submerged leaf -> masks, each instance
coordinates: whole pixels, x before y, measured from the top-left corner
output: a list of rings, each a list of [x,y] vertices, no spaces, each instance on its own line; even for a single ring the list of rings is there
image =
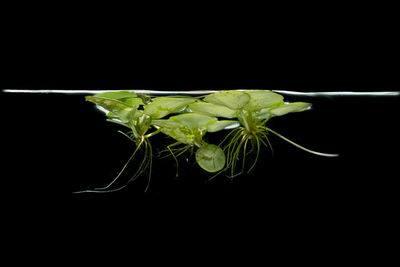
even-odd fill
[[[144,113],[150,115],[153,119],[158,119],[162,118],[171,113],[175,113],[180,111],[186,107],[189,104],[195,101],[195,99],[188,97],[158,97],[153,100],[150,104],[146,105],[144,109]]]
[[[237,91],[221,91],[208,95],[204,98],[204,101],[218,105],[226,106],[227,107],[233,110],[237,110],[242,108],[243,107],[248,103],[250,99],[249,95],[243,92]]]
[[[216,132],[224,129],[228,127],[240,126],[238,125],[240,125],[238,121],[230,120],[223,120],[219,121],[212,123],[207,126],[207,131],[210,132]]]
[[[232,118],[236,117],[236,112],[228,107],[206,102],[195,102],[188,105],[188,108],[192,111],[196,113],[207,115],[211,116],[228,118]]]
[[[245,93],[249,95],[250,99],[248,103],[244,106],[244,109],[248,111],[257,111],[266,108],[283,104],[283,96],[273,92],[265,90],[253,90],[251,91],[246,91]]]
[[[215,145],[211,144],[206,144],[199,148],[196,152],[196,160],[200,167],[209,172],[216,172],[222,170],[225,165],[225,161],[226,161],[224,152],[221,148]]]
[[[300,112],[308,109],[311,105],[311,103],[301,102],[295,102],[293,103],[285,104],[277,107],[270,110],[271,115],[276,116],[281,116],[289,113],[296,112]]]

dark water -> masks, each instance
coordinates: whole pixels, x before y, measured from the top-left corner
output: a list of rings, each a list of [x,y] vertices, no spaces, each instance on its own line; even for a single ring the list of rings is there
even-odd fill
[[[70,194],[74,191],[106,185],[116,175],[130,155],[134,148],[126,138],[117,133],[118,127],[105,121],[104,115],[90,103],[85,102],[82,94],[48,94],[6,93],[2,92],[1,97],[2,106],[7,115],[3,124],[2,152],[4,173],[2,189],[4,198],[11,203],[21,202],[21,207],[48,205],[61,198],[66,200],[72,216],[80,211],[99,216],[110,216],[118,210],[123,214],[152,215],[155,220],[167,221],[172,218],[195,217],[206,225],[216,218],[223,218],[227,221],[243,218],[256,224],[269,221],[291,227],[293,222],[298,226],[302,221],[313,222],[315,227],[327,224],[354,227],[370,220],[386,220],[390,223],[395,207],[394,202],[397,195],[399,152],[400,147],[398,121],[400,106],[400,95],[341,95],[333,94],[311,95],[285,94],[286,101],[307,101],[313,104],[313,110],[272,119],[268,126],[304,146],[317,151],[341,154],[336,158],[325,158],[306,153],[277,138],[271,138],[275,153],[273,158],[267,150],[263,152],[256,167],[252,173],[232,179],[221,176],[208,183],[209,175],[200,169],[192,157],[187,164],[183,157],[180,162],[179,177],[175,177],[175,163],[171,158],[154,160],[152,180],[148,193],[143,192],[147,182],[146,176],[137,180],[121,191],[107,194]],[[171,141],[158,135],[152,143],[157,150]],[[218,140],[219,136],[209,136]]]

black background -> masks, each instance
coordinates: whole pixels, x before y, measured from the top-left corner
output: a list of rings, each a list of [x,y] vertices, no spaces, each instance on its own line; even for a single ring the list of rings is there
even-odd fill
[[[155,161],[153,182],[148,194],[143,193],[144,181],[138,181],[118,194],[72,196],[71,191],[108,182],[132,150],[116,132],[116,127],[105,123],[104,118],[79,96],[6,94],[0,93],[0,107],[2,116],[1,139],[1,219],[17,229],[11,232],[19,253],[29,234],[36,234],[33,242],[42,241],[45,231],[63,244],[83,245],[82,253],[92,259],[103,259],[114,246],[127,244],[126,250],[120,249],[113,260],[126,253],[130,260],[135,260],[138,253],[132,246],[136,245],[153,254],[146,261],[154,258],[165,259],[153,251],[159,246],[161,251],[173,250],[169,255],[174,261],[184,255],[183,248],[199,254],[190,261],[196,261],[214,252],[226,260],[245,256],[246,264],[256,255],[268,262],[268,245],[283,254],[282,260],[314,259],[326,255],[325,261],[331,261],[343,255],[369,259],[380,246],[388,254],[394,250],[386,245],[391,243],[398,224],[395,218],[398,207],[396,200],[398,164],[398,99],[380,98],[292,98],[314,103],[314,110],[272,121],[270,126],[297,141],[316,150],[340,153],[340,158],[331,159],[312,156],[274,138],[275,158],[264,152],[253,173],[231,181],[222,177],[209,184],[204,184],[204,174],[194,167],[186,165],[179,180],[174,179],[175,168],[172,161]],[[151,4],[151,8],[122,8],[101,10],[100,6],[43,7],[18,6],[15,11],[4,8],[0,73],[0,88],[33,89],[149,89],[167,90],[256,88],[307,91],[365,91],[400,90],[398,41],[396,37],[397,14],[392,14],[396,9],[389,6],[349,5],[309,6],[304,3],[265,8],[224,5],[185,7],[167,4],[165,8]],[[101,249],[89,254],[86,240],[95,240]],[[374,252],[359,257],[355,252],[359,250]],[[108,242],[114,235],[125,242]],[[66,258],[76,259],[76,251],[72,251]],[[48,242],[56,250],[63,250],[54,242]],[[59,238],[60,233],[66,233],[71,239]],[[21,232],[23,240],[15,238]]]
[[[330,240],[367,240],[385,233],[394,222],[394,215],[397,178],[398,127],[399,97],[305,97],[285,96],[287,101],[308,101],[314,104],[312,110],[271,120],[270,127],[305,146],[321,152],[340,153],[339,158],[323,158],[308,154],[276,138],[271,139],[276,153],[272,158],[268,151],[263,152],[253,172],[231,180],[222,176],[209,183],[205,183],[209,176],[194,164],[180,162],[180,177],[176,180],[174,160],[155,160],[151,188],[144,194],[146,179],[138,180],[122,191],[108,194],[86,194],[72,195],[73,191],[104,185],[113,178],[128,158],[133,148],[117,131],[118,127],[106,122],[103,115],[84,99],[84,95],[29,94],[1,93],[1,106],[4,113],[2,147],[4,176],[3,185],[4,208],[31,221],[37,218],[61,216],[80,238],[84,234],[92,237],[100,233],[109,236],[126,231],[149,238],[168,235],[167,241],[177,237],[193,240],[218,237],[226,240],[274,235],[276,239],[307,240],[312,236],[315,242]],[[329,57],[324,59],[337,64],[328,66],[317,59],[310,63],[307,59],[276,60],[268,66],[228,58],[224,60],[202,59],[198,56],[188,65],[182,60],[175,62],[171,58],[134,67],[125,65],[117,66],[108,61],[88,64],[70,64],[61,68],[41,67],[33,73],[23,71],[22,78],[15,72],[2,84],[2,88],[29,89],[113,89],[196,90],[257,89],[269,89],[303,91],[367,91],[400,90],[391,70],[380,72],[365,65],[349,65]],[[168,144],[165,140],[156,139],[156,143]]]

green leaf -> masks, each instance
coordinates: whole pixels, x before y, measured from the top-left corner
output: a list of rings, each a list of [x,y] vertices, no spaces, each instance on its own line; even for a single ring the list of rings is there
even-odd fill
[[[196,113],[207,115],[211,116],[228,118],[232,118],[236,117],[236,112],[233,110],[224,106],[218,105],[211,103],[204,102],[200,101],[202,102],[195,102],[188,105],[188,108],[192,111]]]
[[[276,116],[281,116],[289,113],[296,112],[300,112],[308,109],[311,105],[311,103],[301,102],[295,102],[293,103],[285,104],[277,107],[270,110],[271,115]]]
[[[142,116],[144,114],[142,110],[136,110],[134,116],[134,118],[138,118]]]
[[[117,92],[108,92],[102,93],[92,96],[91,96],[86,97],[93,100],[88,100],[94,102],[93,99],[96,99],[97,103],[96,102],[94,103],[101,105],[101,103],[98,103],[101,99],[104,101],[108,99],[108,100],[113,101],[117,101],[121,103],[125,104],[130,107],[138,106],[140,105],[144,105],[142,99],[138,97],[136,97],[136,94],[132,91],[121,91]],[[107,109],[107,108],[103,106],[103,107]]]
[[[266,108],[283,104],[283,96],[273,92],[265,90],[254,90],[252,91],[246,91],[245,93],[249,95],[250,99],[248,103],[244,106],[244,109],[248,111],[257,111]]]
[[[219,121],[212,123],[207,126],[207,131],[210,132],[216,132],[224,129],[227,127],[236,125],[240,125],[238,121],[230,120],[222,120],[220,121]]]
[[[117,118],[119,117],[115,114],[111,112],[109,112],[105,115],[109,118]]]
[[[127,104],[117,100],[106,98],[95,96],[86,96],[86,100],[94,103],[104,108],[109,111],[114,115],[118,116],[120,119],[124,121],[129,120],[129,118],[133,117],[135,111],[137,107],[136,106],[132,107]]]
[[[143,103],[147,105],[148,104],[151,102],[151,97],[147,95],[143,94],[138,94],[137,97],[141,99]]]
[[[201,139],[205,132],[205,131],[210,124],[217,122],[217,118],[195,113],[186,113],[184,114],[178,115],[170,117],[168,120],[153,120],[152,124],[156,126],[160,127],[160,131],[182,143],[192,145],[196,144],[198,147],[201,143]]]
[[[139,136],[143,136],[147,131],[150,128],[151,124],[151,120],[152,120],[150,116],[146,114],[143,114],[143,115],[137,118],[135,124],[135,126],[136,130],[139,135]]]
[[[117,92],[109,92],[101,93],[94,96],[99,97],[111,99],[117,99],[115,100],[126,98],[132,98],[138,96],[132,91],[121,91]]]
[[[226,162],[225,156],[223,150],[219,147],[215,145],[211,144],[206,144],[199,148],[196,152],[196,160],[200,167],[209,172],[213,173],[222,170],[225,165],[225,160]]]
[[[164,128],[176,128],[181,126],[180,122],[168,120],[163,119],[159,119],[157,120],[152,120],[152,124],[159,127]]]
[[[120,99],[118,100],[130,106],[134,106],[135,105],[139,106],[140,105],[144,105],[144,104],[141,98],[134,97],[130,98],[126,98]]]
[[[179,123],[185,127],[192,130],[197,129],[207,129],[208,125],[217,121],[217,118],[195,113],[186,113],[179,115],[173,116],[169,119],[171,120]]]
[[[160,127],[160,131],[169,136],[180,142],[185,144],[192,145],[194,144],[194,136],[192,132],[188,129],[184,127],[180,123],[176,121],[166,120],[153,120],[152,123],[154,125]]]
[[[144,113],[150,115],[153,119],[158,119],[162,118],[171,113],[175,113],[181,110],[187,106],[189,104],[195,101],[195,99],[187,97],[158,97],[153,100],[150,104],[146,105],[144,109]]]
[[[237,91],[221,91],[208,95],[204,98],[204,101],[218,105],[221,105],[229,108],[233,110],[237,110],[242,108],[243,107],[248,103],[250,99],[249,95],[243,92]]]
[[[254,112],[254,116],[256,119],[263,120],[271,116],[270,110],[272,109],[270,108],[265,108],[263,109],[262,109],[258,111]]]
[[[86,96],[86,100],[94,103],[100,106],[109,111],[109,113],[107,113],[107,117],[118,119],[123,123],[127,123],[140,116],[141,116],[142,112],[137,110],[137,105],[132,105],[132,106],[119,100],[107,98],[100,97],[96,95],[94,96]]]
[[[135,117],[136,109],[137,111],[137,106],[133,106],[135,107],[129,109],[125,109],[117,113],[119,119],[123,122],[131,122]]]
[[[118,100],[100,97],[98,96],[85,96],[86,100],[101,106],[107,110],[114,113],[117,113],[122,110],[131,108],[129,105]]]
[[[167,135],[184,144],[190,145],[194,145],[194,136],[186,131],[187,129],[180,127],[182,128],[161,128],[161,132],[162,132]]]

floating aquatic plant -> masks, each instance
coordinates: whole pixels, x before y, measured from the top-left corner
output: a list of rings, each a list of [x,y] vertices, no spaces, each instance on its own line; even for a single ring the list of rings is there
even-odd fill
[[[246,172],[250,172],[255,166],[258,160],[261,146],[269,148],[273,154],[272,146],[268,138],[269,132],[294,145],[299,148],[311,153],[323,156],[338,156],[335,154],[329,154],[313,151],[302,146],[292,141],[273,130],[265,126],[268,120],[274,117],[283,115],[294,112],[300,112],[309,109],[312,104],[303,102],[288,103],[284,103],[282,95],[269,91],[255,90],[243,91],[223,91],[212,94],[205,97],[203,101],[226,107],[235,112],[236,117],[240,123],[240,126],[230,132],[220,144],[226,156],[226,165],[223,171],[229,171],[230,178],[245,172],[246,156],[254,151],[256,157]],[[238,161],[241,161],[240,167],[240,171],[236,172]],[[228,118],[232,118],[231,113]]]
[[[305,151],[320,156],[334,157],[339,155],[318,152],[308,149],[292,141],[266,126],[267,122],[272,118],[295,112],[301,112],[310,108],[312,104],[303,102],[285,103],[282,96],[271,91],[263,90],[254,90],[240,91],[232,90],[230,91],[220,91],[201,97],[179,96],[171,96],[155,97],[139,94],[132,91],[109,92],[86,97],[87,100],[99,106],[106,111],[107,121],[121,125],[127,128],[126,132],[118,131],[135,143],[136,148],[127,162],[117,176],[106,186],[78,192],[109,192],[122,189],[128,184],[147,172],[148,176],[147,190],[150,184],[153,155],[152,145],[150,140],[152,136],[161,133],[175,140],[162,151],[170,154],[175,160],[178,174],[178,157],[188,151],[195,154],[195,160],[200,167],[207,172],[214,174],[211,179],[222,173],[226,173],[228,177],[234,177],[245,172],[249,172],[256,166],[262,145],[274,153],[268,136],[272,134]],[[128,166],[136,157],[139,152],[143,154],[139,161],[137,170],[122,187],[113,188],[114,184],[122,175]],[[206,142],[205,134],[217,132],[230,130],[218,145]],[[250,166],[246,168],[246,160],[251,153],[255,155]]]

